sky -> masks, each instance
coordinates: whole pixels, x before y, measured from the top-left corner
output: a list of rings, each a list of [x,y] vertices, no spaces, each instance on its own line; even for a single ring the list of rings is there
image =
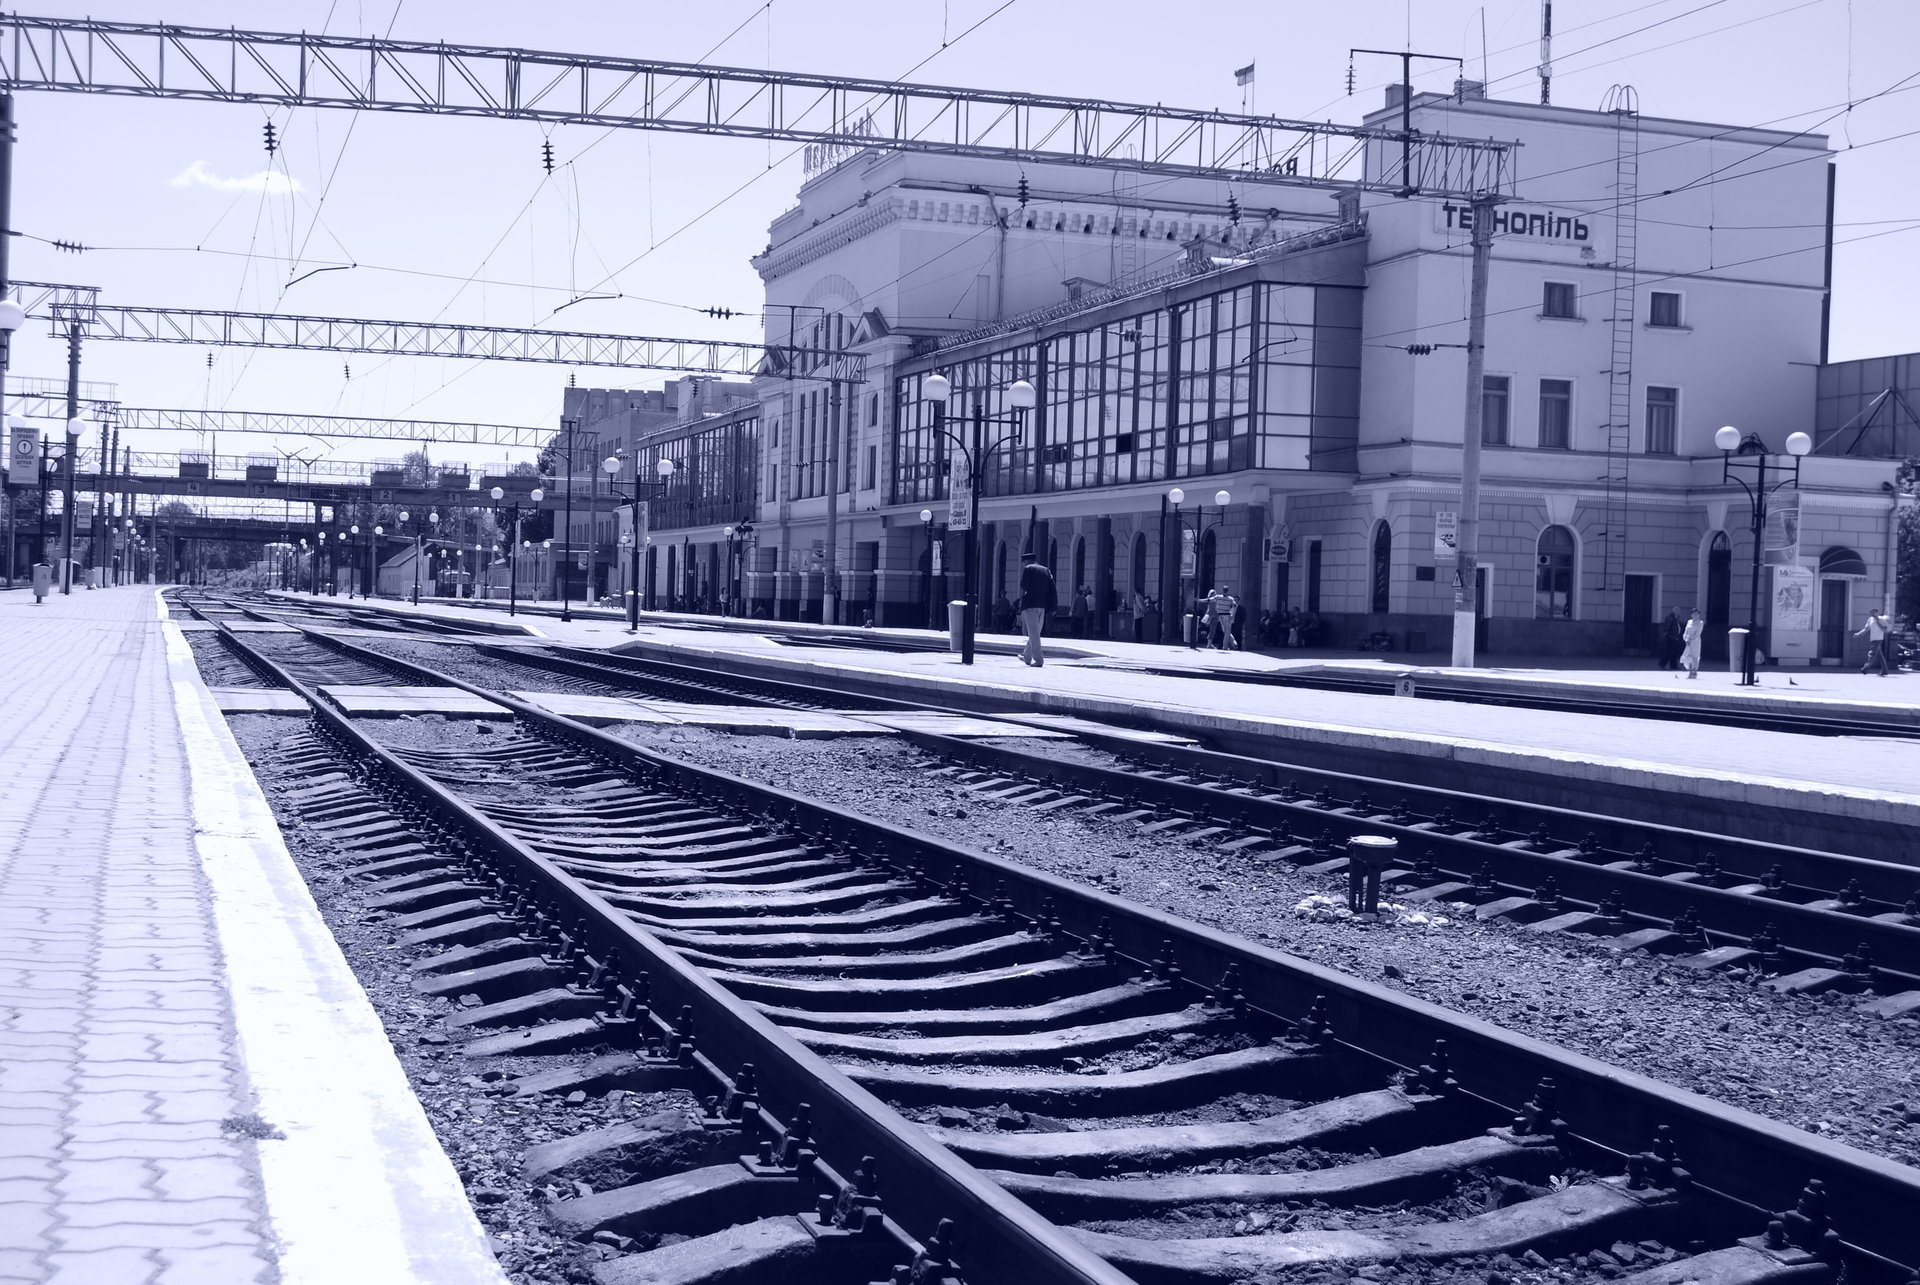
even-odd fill
[[[761,285],[748,260],[766,245],[768,222],[794,202],[802,163],[793,144],[419,115],[30,93],[16,97],[11,276],[100,286],[103,302],[757,340]],[[1540,0],[1353,0],[1242,6],[1185,19],[1162,0],[712,0],[704,4],[562,0],[537,6],[495,0],[83,0],[29,0],[22,13],[392,37],[693,61],[1229,109],[1244,103],[1233,70],[1254,62],[1253,110],[1350,124],[1378,104],[1398,62],[1362,57],[1348,95],[1349,46],[1402,47],[1463,57],[1496,96],[1536,101]],[[1645,115],[1828,133],[1839,164],[1832,354],[1835,360],[1920,350],[1920,5],[1911,0],[1555,0],[1554,102],[1594,108],[1617,82],[1635,85]],[[85,347],[82,378],[114,384],[123,405],[554,425],[570,373],[584,387],[656,387],[667,375],[516,363],[100,342]],[[220,453],[282,449],[349,460],[397,458],[409,443],[222,440]],[[15,337],[10,376],[65,377],[65,346],[34,322]],[[482,466],[531,455],[495,447],[438,448],[438,454]],[[138,451],[206,447],[189,434],[135,437]],[[1419,88],[1450,89],[1451,65],[1418,75]],[[262,128],[271,119],[280,147],[268,156]],[[555,172],[541,166],[542,143],[554,146]],[[745,313],[732,321],[703,315],[708,307]],[[54,239],[91,247],[79,255],[53,248]]]

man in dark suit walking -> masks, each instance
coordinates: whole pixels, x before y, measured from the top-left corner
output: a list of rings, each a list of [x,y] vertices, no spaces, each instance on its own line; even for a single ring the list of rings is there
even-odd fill
[[[1037,668],[1045,664],[1041,640],[1046,619],[1058,605],[1054,576],[1039,560],[1037,554],[1030,550],[1023,554],[1023,565],[1020,581],[1020,617],[1027,638],[1021,654],[1022,662]]]

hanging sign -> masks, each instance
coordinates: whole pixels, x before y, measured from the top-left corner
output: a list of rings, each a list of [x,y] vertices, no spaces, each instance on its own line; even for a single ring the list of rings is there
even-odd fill
[[[950,496],[947,526],[950,531],[967,531],[971,529],[973,491],[971,478],[962,465],[962,461],[957,452],[950,462]]]
[[[1458,558],[1458,513],[1454,511],[1436,511],[1435,518],[1433,553],[1437,564],[1450,565]]]
[[[1800,509],[1798,491],[1788,491],[1777,494],[1769,503],[1763,537],[1763,563],[1777,567],[1797,565],[1799,556]]]
[[[938,576],[944,574],[943,567],[943,556],[944,540],[935,540],[931,546],[931,575]]]
[[[1182,577],[1193,577],[1197,571],[1197,546],[1193,530],[1182,527],[1181,573]]]
[[[1291,535],[1289,526],[1283,523],[1276,526],[1272,535],[1265,541],[1264,552],[1265,561],[1283,564],[1290,562]]]
[[[35,464],[39,451],[39,431],[33,428],[16,426],[11,429],[11,442],[6,463],[16,485],[30,484],[35,472]]]

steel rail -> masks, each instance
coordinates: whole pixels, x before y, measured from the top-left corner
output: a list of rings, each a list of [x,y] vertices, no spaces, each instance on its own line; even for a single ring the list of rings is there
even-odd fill
[[[1131,1285],[1131,1280],[941,1146],[867,1090],[724,988],[564,870],[354,727],[353,720],[273,660],[253,650],[225,621],[214,621],[224,638],[307,702],[322,725],[453,830],[503,864],[515,885],[549,907],[548,918],[573,929],[577,939],[600,942],[654,1008],[690,1012],[697,1048],[715,1067],[752,1066],[759,1101],[773,1103],[775,1118],[794,1119],[793,1108],[807,1103],[812,1144],[831,1165],[825,1177],[844,1186],[840,1176],[871,1156],[886,1181],[882,1195],[887,1216],[921,1249],[945,1220],[953,1219],[967,1270],[974,1278],[1065,1285]],[[430,670],[367,652],[359,659],[449,681]],[[688,793],[720,794],[730,802],[741,782],[729,777],[722,791],[695,788]],[[500,701],[524,716],[535,708],[508,698]]]
[[[1613,917],[1646,926],[1701,924],[1701,941],[1752,947],[1814,967],[1840,968],[1890,991],[1920,988],[1920,926],[1786,900],[1787,893],[1822,901],[1849,884],[1893,914],[1920,884],[1920,871],[1897,864],[1738,839],[1427,788],[1444,800],[1443,812],[1469,808],[1487,820],[1442,826],[1401,813],[1402,805],[1267,797],[1246,793],[1286,774],[1269,766],[1240,770],[1236,786],[1155,778],[928,731],[906,730],[900,735],[934,753],[1113,799],[1152,797],[1169,808],[1271,836],[1293,835],[1323,860],[1335,856],[1334,842],[1362,833],[1387,834],[1401,841],[1401,866],[1433,866],[1427,881],[1487,879],[1486,896],[1548,894],[1560,910],[1620,907]],[[1783,883],[1768,895],[1753,895],[1657,873],[1651,838],[1638,856],[1642,869],[1615,868],[1600,845],[1599,832],[1656,835],[1669,854],[1683,845],[1698,855],[1693,863],[1711,858],[1755,884],[1777,872]],[[498,661],[608,684],[655,685],[709,699],[717,689],[710,676],[674,678],[628,669],[569,647],[554,655],[482,646],[476,650]],[[738,681],[751,701],[794,707],[820,707],[819,689],[757,677]],[[1547,835],[1547,822],[1589,827],[1586,840],[1556,841]],[[905,711],[942,708],[875,697],[858,697],[862,704]],[[1139,743],[1087,734],[1116,756],[1138,749]],[[1169,760],[1205,752],[1165,747]],[[1520,825],[1502,814],[1518,810]]]
[[[341,651],[400,666],[494,702],[606,762],[679,783],[679,787],[715,803],[758,814],[777,808],[802,828],[833,839],[953,895],[989,902],[1001,915],[1025,920],[1036,929],[1105,944],[1123,957],[1173,969],[1184,979],[1233,977],[1248,1004],[1287,1026],[1326,1027],[1331,1044],[1351,1058],[1413,1070],[1430,1061],[1437,1041],[1444,1041],[1453,1076],[1471,1096],[1513,1112],[1550,1078],[1572,1138],[1618,1160],[1641,1153],[1666,1128],[1698,1187],[1763,1215],[1789,1206],[1808,1179],[1822,1180],[1841,1219],[1840,1238],[1866,1275],[1894,1278],[1919,1266],[1909,1230],[1913,1210],[1920,1209],[1920,1171],[1813,1135],[1747,1111],[1203,926],[1048,874],[742,778],[672,758],[504,694],[304,628],[301,632]],[[993,889],[990,899],[971,891],[984,883]]]

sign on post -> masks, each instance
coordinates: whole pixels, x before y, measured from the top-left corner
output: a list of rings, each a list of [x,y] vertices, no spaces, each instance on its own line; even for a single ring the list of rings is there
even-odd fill
[[[1276,526],[1272,535],[1266,539],[1264,547],[1264,558],[1267,562],[1283,564],[1290,562],[1291,535],[1290,527],[1283,523]]]
[[[1458,512],[1445,510],[1435,512],[1435,523],[1433,553],[1437,564],[1450,565],[1458,558]]]
[[[29,427],[14,426],[12,430],[7,460],[12,479],[16,485],[32,484],[36,458],[39,452],[39,431]]]
[[[943,575],[943,556],[944,540],[935,539],[931,546],[931,575],[938,576]]]
[[[1197,571],[1197,546],[1193,530],[1182,527],[1181,577],[1193,577]]]
[[[1769,503],[1763,537],[1763,563],[1776,567],[1790,567],[1798,564],[1800,523],[1799,492],[1788,491],[1776,495]]]
[[[971,479],[957,466],[950,471],[951,478],[949,508],[947,525],[950,531],[967,531],[971,529],[973,493]]]

